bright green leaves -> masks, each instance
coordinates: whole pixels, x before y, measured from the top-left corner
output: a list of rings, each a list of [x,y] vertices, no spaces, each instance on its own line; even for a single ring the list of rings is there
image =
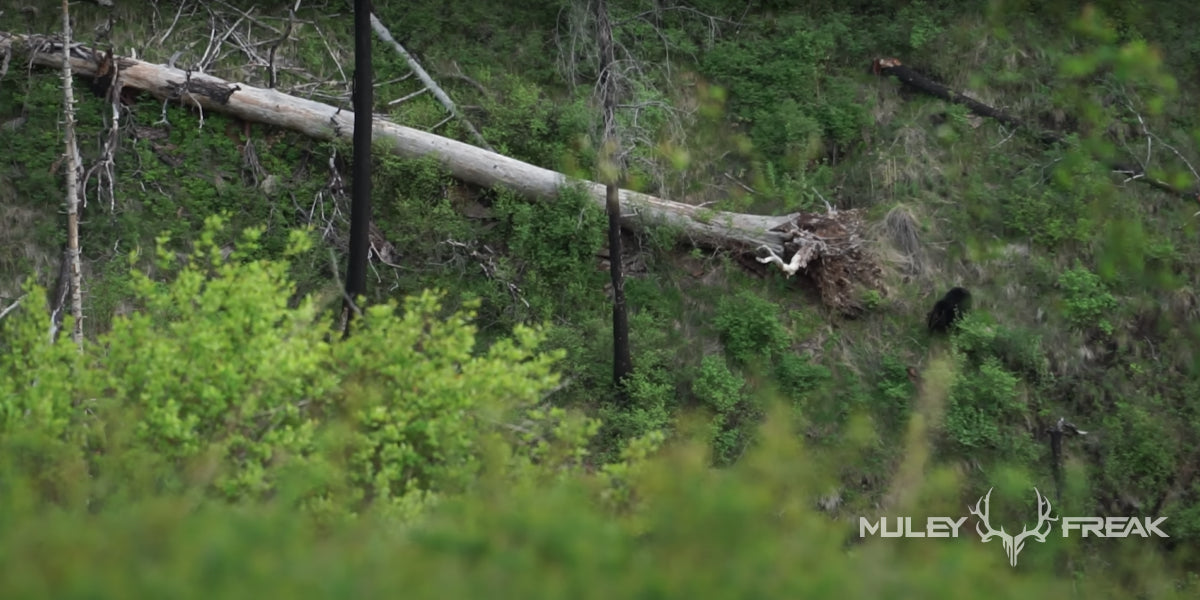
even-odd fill
[[[1073,269],[1063,272],[1058,279],[1058,285],[1063,291],[1064,298],[1063,311],[1072,326],[1083,328],[1096,327],[1107,335],[1113,332],[1112,322],[1109,318],[1117,307],[1117,300],[1109,291],[1099,276],[1078,263]]]
[[[189,257],[181,262],[162,237],[157,250],[159,270],[174,273],[166,283],[134,270],[130,276],[138,311],[115,320],[112,329],[80,352],[68,343],[49,344],[43,292],[33,287],[20,308],[0,322],[0,440],[19,429],[34,429],[56,440],[82,436],[84,422],[99,418],[102,426],[131,433],[92,449],[115,456],[146,451],[180,467],[208,464],[203,479],[230,500],[272,492],[282,468],[311,487],[305,501],[310,506],[339,488],[349,495],[351,509],[368,500],[390,500],[411,508],[421,504],[427,492],[464,488],[474,479],[483,434],[524,416],[559,379],[550,369],[559,355],[536,352],[542,333],[522,327],[478,354],[471,313],[445,314],[435,293],[428,291],[405,301],[402,309],[394,304],[367,306],[348,340],[335,333],[311,297],[288,303],[295,292],[285,261],[254,260],[262,230],[247,230],[233,247],[220,245],[225,220],[210,216]],[[557,414],[537,422],[530,431],[568,437],[568,455],[580,450],[594,429]],[[303,232],[295,232],[288,242],[290,253],[305,252],[311,241]],[[532,454],[543,459],[549,450],[533,445]]]

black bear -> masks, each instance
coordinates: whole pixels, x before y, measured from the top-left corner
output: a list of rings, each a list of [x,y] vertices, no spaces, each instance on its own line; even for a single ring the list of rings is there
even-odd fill
[[[955,287],[949,291],[939,300],[935,304],[928,316],[927,323],[930,331],[936,333],[946,332],[970,309],[971,295],[965,288]]]

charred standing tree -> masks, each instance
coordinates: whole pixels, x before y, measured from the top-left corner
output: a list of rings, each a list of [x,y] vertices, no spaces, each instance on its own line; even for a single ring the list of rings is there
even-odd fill
[[[613,319],[614,381],[625,396],[622,383],[633,370],[629,336],[628,312],[623,286],[622,261],[623,257],[619,187],[624,170],[620,164],[615,115],[618,86],[614,70],[615,56],[611,25],[608,18],[606,0],[597,0],[597,30],[600,53],[599,78],[598,90],[601,95],[604,127],[604,139],[600,164],[601,177],[606,186],[606,211],[609,223],[608,233],[610,273],[613,291]]]
[[[354,303],[364,295],[370,248],[369,232],[371,220],[371,159],[373,100],[373,72],[371,60],[371,45],[372,37],[370,0],[354,0],[355,59],[353,99],[354,119],[353,142],[352,199],[348,265],[346,285],[345,334],[349,335],[350,323],[356,310]]]

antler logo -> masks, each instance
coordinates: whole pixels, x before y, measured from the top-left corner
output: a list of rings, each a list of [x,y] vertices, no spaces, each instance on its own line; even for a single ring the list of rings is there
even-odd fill
[[[987,542],[997,537],[1001,539],[1005,550],[1009,558],[1011,566],[1015,567],[1017,563],[1017,557],[1024,546],[1025,538],[1032,537],[1043,543],[1052,529],[1051,521],[1057,521],[1059,518],[1050,518],[1051,505],[1048,499],[1041,496],[1039,491],[1035,488],[1038,501],[1038,524],[1032,531],[1024,527],[1021,533],[1015,536],[1006,533],[1002,526],[998,532],[990,526],[988,518],[990,509],[990,496],[992,489],[975,504],[974,508],[968,507],[971,514],[978,517],[979,521],[976,525],[976,529],[980,536],[982,542]],[[986,528],[986,532],[980,530],[981,525]],[[982,512],[980,508],[981,502],[983,506]],[[1046,530],[1042,530],[1044,524]]]

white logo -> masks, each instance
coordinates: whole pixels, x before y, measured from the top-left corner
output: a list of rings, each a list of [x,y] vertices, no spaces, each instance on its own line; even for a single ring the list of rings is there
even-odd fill
[[[1035,488],[1038,504],[1038,522],[1033,530],[1029,530],[1025,526],[1020,534],[1014,536],[1005,532],[1003,526],[998,531],[992,528],[989,522],[990,498],[991,490],[975,504],[974,508],[968,507],[971,514],[976,516],[980,520],[976,524],[976,530],[982,542],[987,542],[998,537],[1001,541],[1009,559],[1010,565],[1015,567],[1017,563],[1017,558],[1024,545],[1026,538],[1032,537],[1039,542],[1045,542],[1046,536],[1053,530],[1050,521],[1057,521],[1059,518],[1050,518],[1051,505],[1048,499],[1041,496],[1039,491]],[[986,533],[980,530],[980,525],[987,529]],[[980,503],[984,504],[981,512],[979,507]],[[1046,529],[1042,530],[1044,524]]]
[[[1031,538],[1043,543],[1053,530],[1052,522],[1059,521],[1059,517],[1051,517],[1051,503],[1034,487],[1037,500],[1038,522],[1032,530],[1024,525],[1021,533],[1014,535],[1007,533],[1002,526],[999,530],[992,528],[989,522],[991,489],[972,506],[968,506],[969,513],[977,518],[976,529],[982,543],[999,538],[1009,559],[1010,566],[1014,567],[1027,539]],[[1073,531],[1078,531],[1083,538],[1092,535],[1097,537],[1120,538],[1133,536],[1148,537],[1156,536],[1165,538],[1170,537],[1157,527],[1167,518],[1107,517],[1061,517],[1061,534],[1065,539]],[[865,537],[869,534],[884,537],[930,538],[939,537],[959,537],[959,529],[968,517],[927,517],[925,529],[913,529],[913,519],[909,517],[893,518],[894,528],[889,530],[887,517],[881,517],[877,522],[871,522],[865,517],[860,517],[859,537]]]

